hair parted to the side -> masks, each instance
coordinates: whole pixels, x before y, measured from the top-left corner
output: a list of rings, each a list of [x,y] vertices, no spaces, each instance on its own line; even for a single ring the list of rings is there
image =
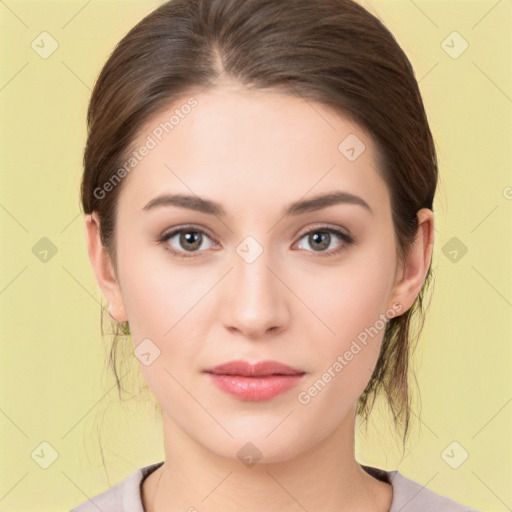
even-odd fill
[[[103,195],[97,192],[122,167],[140,130],[154,115],[185,96],[213,86],[220,74],[248,89],[270,89],[323,104],[360,125],[371,135],[378,150],[378,170],[386,184],[390,195],[397,253],[401,259],[415,238],[418,226],[416,213],[423,207],[432,209],[438,174],[435,147],[417,82],[410,62],[391,33],[376,17],[352,0],[173,0],[160,6],[131,29],[111,53],[95,84],[88,110],[88,137],[84,153],[84,169],[81,187],[81,202],[84,213],[97,212],[100,219],[102,242],[116,268],[115,224],[117,204],[123,181]],[[405,448],[411,413],[409,379],[411,354],[423,326],[425,309],[424,295],[432,278],[431,264],[418,297],[409,311],[387,321],[380,354],[373,374],[357,405],[357,415],[366,423],[377,396],[383,392],[391,411],[395,425],[403,427],[402,443]],[[125,323],[115,333],[110,360],[120,394],[121,384],[117,373],[116,348],[119,336],[129,336],[129,326]]]

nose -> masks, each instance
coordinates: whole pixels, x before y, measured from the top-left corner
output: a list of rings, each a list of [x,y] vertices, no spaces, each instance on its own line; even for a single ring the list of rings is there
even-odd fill
[[[277,263],[269,257],[269,251],[264,250],[255,261],[249,262],[245,260],[236,253],[233,257],[233,268],[229,274],[222,292],[221,320],[225,328],[232,332],[254,340],[263,338],[270,333],[276,334],[286,328],[290,317],[290,313],[288,300],[292,294],[285,285],[286,279],[280,275],[282,266]]]

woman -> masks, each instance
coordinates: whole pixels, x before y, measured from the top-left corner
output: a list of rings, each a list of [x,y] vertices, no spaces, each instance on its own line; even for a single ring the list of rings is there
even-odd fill
[[[109,314],[129,334],[144,378],[163,416],[165,460],[138,470],[122,482],[74,509],[84,511],[273,510],[414,512],[470,509],[423,487],[400,473],[358,464],[353,453],[356,415],[365,421],[379,392],[385,396],[405,444],[409,424],[408,359],[413,342],[409,332],[413,315],[422,313],[422,299],[430,279],[434,236],[433,201],[438,177],[435,147],[411,65],[391,34],[375,17],[351,0],[173,0],[156,9],[123,38],[104,66],[93,91],[88,114],[89,130],[81,195],[89,255],[97,280],[109,303]]]

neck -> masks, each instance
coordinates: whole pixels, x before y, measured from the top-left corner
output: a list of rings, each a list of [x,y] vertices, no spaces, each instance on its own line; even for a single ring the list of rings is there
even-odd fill
[[[354,415],[349,414],[336,430],[321,442],[296,456],[282,462],[267,463],[259,462],[251,466],[243,464],[237,457],[227,458],[212,452],[192,439],[175,423],[169,419],[164,421],[165,463],[143,481],[142,496],[146,512],[208,511],[217,512],[232,510],[279,512],[302,510],[324,512],[340,512],[357,511],[388,512],[393,495],[391,486],[372,477],[363,470],[354,458]]]

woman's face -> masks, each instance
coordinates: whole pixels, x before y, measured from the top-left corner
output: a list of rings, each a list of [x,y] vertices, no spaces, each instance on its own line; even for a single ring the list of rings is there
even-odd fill
[[[119,321],[128,320],[141,371],[162,410],[165,430],[186,436],[214,453],[233,458],[247,442],[253,443],[268,463],[286,460],[310,448],[342,428],[349,435],[356,403],[370,378],[378,357],[386,319],[403,313],[411,305],[398,300],[394,288],[399,271],[388,191],[377,171],[376,149],[367,132],[319,104],[279,94],[221,87],[179,102],[152,119],[140,134],[134,148],[142,148],[137,165],[125,176],[116,220],[118,280],[122,300],[112,299],[112,313]],[[251,363],[271,360],[299,370],[299,376],[259,378],[254,393],[243,391],[252,384],[244,377],[214,377],[204,371],[225,363],[242,360]],[[155,199],[170,195],[189,196],[186,207]],[[315,198],[339,193],[339,200],[310,202]],[[161,242],[164,236],[179,229],[183,230]],[[215,384],[228,385],[229,392]]]

